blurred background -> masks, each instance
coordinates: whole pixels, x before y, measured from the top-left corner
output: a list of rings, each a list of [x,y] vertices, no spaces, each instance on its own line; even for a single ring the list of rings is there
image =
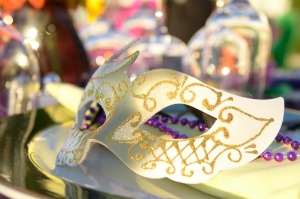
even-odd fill
[[[286,107],[300,110],[300,0],[181,0],[16,0],[1,0],[0,4],[1,8],[0,33],[0,118],[42,106],[47,105],[46,101],[37,99],[44,95],[44,86],[50,82],[62,82],[84,87],[92,74],[108,58],[115,52],[135,38],[140,38],[139,42],[126,52],[141,50],[140,58],[126,71],[131,80],[148,70],[159,68],[168,68],[184,72],[210,85],[239,95],[257,99],[270,98],[281,96],[285,98]]]

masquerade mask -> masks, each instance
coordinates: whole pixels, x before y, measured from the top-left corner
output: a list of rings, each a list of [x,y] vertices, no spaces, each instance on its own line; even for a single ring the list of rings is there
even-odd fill
[[[86,87],[79,107],[75,122],[70,132],[67,140],[57,157],[57,165],[66,165],[74,166],[80,164],[84,159],[93,143],[98,143],[108,148],[131,169],[140,175],[150,178],[161,178],[166,177],[178,182],[189,183],[201,183],[216,175],[219,171],[234,168],[245,164],[253,160],[268,147],[278,132],[282,122],[284,110],[283,99],[261,100],[250,99],[237,96],[224,92],[207,85],[192,77],[180,72],[165,69],[161,69],[149,71],[131,81],[123,71],[138,58],[138,51],[121,60],[116,61],[109,60],[94,73]],[[182,139],[170,139],[154,135],[143,127],[146,121],[159,111],[173,104],[184,104],[195,108],[215,118],[215,122],[208,131],[201,135],[192,138]],[[82,124],[85,112],[89,109],[91,102],[96,102],[100,105],[94,109],[103,109],[106,119],[102,126],[87,129]],[[121,52],[127,49],[130,45],[124,48]]]

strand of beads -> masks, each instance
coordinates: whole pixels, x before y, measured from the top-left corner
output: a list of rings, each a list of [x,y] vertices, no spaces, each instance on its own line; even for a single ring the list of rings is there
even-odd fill
[[[193,129],[197,127],[199,132],[203,133],[209,129],[203,122],[195,120],[189,120],[185,117],[180,118],[176,116],[166,116],[154,115],[153,117],[148,120],[145,124],[149,126],[155,127],[159,129],[159,130],[163,132],[167,135],[171,135],[173,139],[186,139],[189,137],[185,134],[181,133],[178,131],[171,128],[167,126],[167,123],[170,122],[173,124],[180,124],[183,126],[189,126],[190,129]]]
[[[97,124],[97,128],[98,126],[102,126],[106,120],[106,116],[104,111],[99,103],[92,103],[88,109],[87,110],[85,114],[84,119],[82,123],[82,127],[81,128],[86,130],[87,129],[94,125],[92,124]]]
[[[289,159],[287,160],[293,161],[297,160],[297,159],[299,155],[294,151],[290,151],[285,154],[278,152],[273,155],[273,153],[269,151],[266,151],[262,153],[261,156],[263,159],[268,161],[272,160],[273,157],[276,162],[281,162],[285,159]],[[287,135],[285,137],[282,133],[278,133],[275,139],[278,142],[282,142],[283,144],[290,145],[293,150],[295,150],[299,149],[300,143],[300,142],[296,140],[292,140],[292,138],[291,137]]]

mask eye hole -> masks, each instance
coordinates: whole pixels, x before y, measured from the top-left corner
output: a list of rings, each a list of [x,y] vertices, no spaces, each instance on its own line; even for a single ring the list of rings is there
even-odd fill
[[[84,109],[81,113],[82,113],[80,126],[80,130],[93,130],[101,126],[105,123],[106,119],[106,115],[101,105],[98,103],[94,101],[92,101],[86,105]]]
[[[148,120],[142,127],[145,130],[155,135],[168,139],[183,139],[195,137],[207,132],[214,124],[217,119],[193,107],[185,105],[179,104],[169,106],[157,113]]]

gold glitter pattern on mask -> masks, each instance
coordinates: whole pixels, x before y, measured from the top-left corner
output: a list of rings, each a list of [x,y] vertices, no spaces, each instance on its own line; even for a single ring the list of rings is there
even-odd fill
[[[136,129],[137,127],[140,123],[142,119],[142,116],[140,112],[136,112],[126,119],[115,131],[115,133],[109,135],[106,139],[112,142],[127,143],[136,142],[140,140],[143,137],[144,133],[142,130]],[[121,132],[121,131],[123,128],[128,129],[135,129],[135,130],[131,132],[132,131]]]
[[[143,105],[145,109],[151,112],[156,109],[158,99],[151,97],[151,94],[158,91],[160,89],[164,89],[168,85],[172,85],[174,90],[167,90],[165,94],[168,100],[173,100],[179,95],[181,102],[187,104],[191,103],[201,95],[201,92],[199,92],[199,88],[204,88],[209,90],[216,95],[216,101],[213,105],[209,103],[208,99],[203,99],[202,103],[205,108],[210,111],[214,110],[218,106],[222,103],[226,101],[232,101],[233,99],[232,97],[222,100],[222,92],[218,91],[207,85],[199,83],[193,83],[185,85],[189,77],[186,75],[183,76],[183,80],[180,80],[174,72],[170,72],[168,78],[164,80],[157,81],[151,82],[151,86],[149,87],[148,91],[138,94],[134,91],[138,89],[138,87],[142,87],[146,80],[145,74],[138,77],[132,82],[131,91],[131,95],[136,98],[143,100]]]
[[[186,86],[181,90],[180,95],[180,100],[184,103],[192,103],[197,97],[197,95],[201,95],[199,93],[197,94],[195,90],[200,87],[206,88],[207,89],[213,92],[216,96],[216,101],[214,104],[210,104],[207,98],[202,101],[202,105],[210,111],[214,110],[214,109],[222,103],[226,101],[232,101],[233,99],[234,98],[230,97],[224,100],[221,100],[222,96],[222,92],[216,90],[207,85],[199,83],[193,83]],[[189,98],[186,97],[188,92],[192,96]],[[194,87],[194,90],[191,89]]]
[[[67,142],[63,145],[67,147],[63,147],[59,153],[59,154],[56,161],[61,164],[65,164],[67,160],[69,165],[70,164],[76,163],[80,161],[84,152],[85,147],[86,143],[91,136],[97,132],[93,131],[83,131],[79,130],[77,125],[74,125],[70,132]]]
[[[131,160],[138,162],[138,163],[142,169],[151,170],[156,169],[158,164],[162,165],[168,175],[172,175],[178,172],[184,177],[192,177],[197,172],[201,171],[207,175],[214,173],[214,168],[216,161],[220,158],[229,160],[228,161],[237,163],[243,159],[242,151],[250,149],[252,150],[245,152],[250,153],[257,154],[256,146],[253,142],[265,129],[269,125],[275,120],[272,118],[259,118],[247,113],[236,107],[232,106],[228,106],[221,109],[218,119],[223,122],[223,126],[217,128],[209,134],[204,134],[193,138],[185,139],[165,139],[152,135],[145,131],[138,128],[142,123],[141,116],[139,112],[132,115],[119,126],[107,139],[107,140],[124,144],[128,144],[128,155]],[[249,119],[261,123],[261,129],[250,138],[243,142],[239,143],[225,143],[226,140],[238,132],[230,132],[227,128],[228,124],[234,121],[234,115],[240,114]],[[129,124],[131,130],[123,140],[112,139],[115,133],[116,133]],[[175,166],[175,162],[181,162],[180,167]],[[220,139],[220,136],[224,136],[225,139]],[[223,117],[227,111],[227,117]]]
[[[135,91],[136,87],[142,86],[145,82],[145,76],[143,75],[140,76],[135,79],[132,83],[131,92],[132,96],[141,99],[143,99],[143,105],[145,109],[151,112],[156,108],[157,104],[157,99],[151,97],[152,92],[157,89],[163,89],[163,87],[167,84],[175,86],[173,91],[168,91],[166,94],[167,98],[170,100],[174,99],[177,95],[181,85],[186,81],[180,82],[179,80],[174,72],[170,72],[170,76],[174,78],[170,80],[169,79],[160,81],[158,82],[154,82],[154,83],[146,93],[140,94],[136,94]],[[186,79],[187,75],[185,78]]]
[[[101,126],[95,129],[91,130],[81,130],[79,129],[77,124],[75,122],[69,134],[68,138],[66,142],[60,151],[57,157],[56,162],[62,165],[66,163],[70,164],[68,165],[78,164],[82,159],[83,153],[84,155],[84,150],[86,150],[86,145],[89,139],[91,138],[98,133],[103,126]],[[107,117],[106,121],[108,121],[112,118],[110,113]]]
[[[87,98],[88,97],[92,97],[95,92],[95,84],[99,84],[99,80],[101,84],[101,82],[105,82],[107,78],[113,74],[119,72],[123,72],[124,69],[134,62],[134,61],[138,56],[139,52],[138,51],[124,58],[125,61],[121,66],[119,61],[113,61],[105,64],[112,64],[116,65],[116,70],[113,70],[105,73],[98,76],[93,76],[89,81],[87,85],[84,93],[81,99],[81,102],[84,102]],[[96,92],[95,97],[98,100],[102,100],[104,97],[104,95],[101,95],[97,93]],[[122,90],[122,83],[123,85],[125,81],[123,80],[120,85],[120,82],[118,88],[121,92]],[[99,66],[102,67],[106,68],[110,66],[108,66],[104,64],[103,66]],[[127,86],[126,90],[127,88],[128,90],[128,85],[124,85]],[[108,105],[111,102],[107,102]],[[99,89],[98,87],[97,91]]]
[[[139,76],[131,82],[123,70],[135,60],[138,53],[129,56],[123,61],[111,63],[106,63],[105,68],[97,70],[87,86],[83,98],[82,107],[86,108],[88,101],[96,100],[101,105],[108,116],[103,127],[92,130],[78,130],[77,124],[71,131],[68,139],[56,160],[61,164],[75,165],[81,162],[88,150],[91,142],[97,142],[107,147],[136,172],[151,178],[151,173],[158,177],[167,177],[177,180],[187,179],[192,181],[199,176],[205,177],[215,175],[221,168],[219,164],[224,164],[232,167],[256,157],[261,150],[260,140],[263,133],[270,132],[269,126],[275,120],[268,116],[258,117],[243,110],[239,104],[242,100],[204,84],[192,77],[175,71],[163,69],[150,71]],[[142,127],[151,116],[166,107],[177,103],[188,105],[209,114],[217,119],[215,124],[205,133],[196,137],[185,139],[167,139],[153,135],[146,130],[150,127]],[[248,124],[247,132],[241,132],[239,121]],[[272,117],[280,119],[277,115]]]
[[[119,82],[117,87],[106,81],[101,83],[97,89],[96,92],[96,97],[95,95],[96,100],[101,101],[105,98],[105,94],[111,94],[106,97],[106,99],[104,105],[107,111],[111,111],[117,103],[118,102],[127,94],[128,90],[128,84],[124,80]]]

